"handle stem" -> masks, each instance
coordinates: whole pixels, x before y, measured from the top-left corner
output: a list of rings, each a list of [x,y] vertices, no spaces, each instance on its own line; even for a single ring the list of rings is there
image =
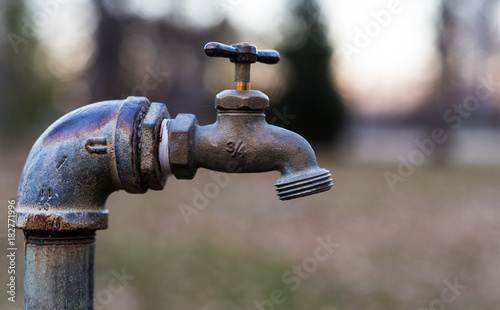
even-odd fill
[[[234,85],[236,90],[250,90],[250,84],[251,86],[250,79],[250,63],[235,63]]]

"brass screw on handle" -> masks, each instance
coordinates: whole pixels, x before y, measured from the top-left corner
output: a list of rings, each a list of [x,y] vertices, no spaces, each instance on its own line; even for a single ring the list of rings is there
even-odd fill
[[[210,42],[205,45],[204,49],[207,56],[214,57],[222,57],[229,58],[231,62],[235,63],[235,70],[234,81],[236,90],[250,90],[250,66],[252,63],[259,62],[267,64],[275,64],[279,62],[280,56],[278,52],[273,50],[257,50],[256,46],[246,43],[239,43],[231,45],[231,46],[216,42]]]

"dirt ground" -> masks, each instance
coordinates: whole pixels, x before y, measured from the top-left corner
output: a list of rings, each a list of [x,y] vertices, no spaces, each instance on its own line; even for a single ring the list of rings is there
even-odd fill
[[[335,185],[331,191],[310,197],[284,202],[277,200],[273,184],[280,174],[224,175],[200,170],[193,181],[169,179],[165,190],[137,196],[121,192],[112,194],[107,203],[110,214],[110,228],[97,233],[96,290],[96,309],[119,309],[124,310],[147,309],[316,309],[320,310],[483,309],[497,309],[500,302],[500,217],[498,181],[500,177],[500,167],[472,165],[420,166],[391,192],[383,172],[396,170],[398,165],[374,165],[333,160],[329,153],[321,153],[319,157],[320,166],[331,170]],[[19,150],[1,151],[0,164],[1,223],[6,223],[7,200],[15,198],[19,178],[27,152],[26,147]],[[21,301],[22,281],[18,278],[17,303],[6,302],[6,292],[0,300],[1,309],[22,309]],[[18,233],[18,276],[22,277],[22,233]],[[1,255],[0,283],[7,282],[6,257]],[[0,229],[2,249],[6,247],[5,227]],[[180,210],[197,210],[187,220]],[[120,283],[120,287],[110,287],[111,283]]]

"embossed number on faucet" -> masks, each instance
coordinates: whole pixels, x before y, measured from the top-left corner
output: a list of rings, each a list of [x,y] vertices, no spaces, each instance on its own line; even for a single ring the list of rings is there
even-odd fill
[[[245,146],[244,142],[240,140],[236,143],[231,141],[226,143],[227,147],[226,148],[227,152],[231,153],[231,156],[234,157],[238,156],[243,157],[244,157],[245,153],[246,153]]]

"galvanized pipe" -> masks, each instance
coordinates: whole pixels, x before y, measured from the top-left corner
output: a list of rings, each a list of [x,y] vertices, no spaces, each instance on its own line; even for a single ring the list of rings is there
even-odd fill
[[[94,291],[94,268],[95,246],[95,235],[94,231],[84,232],[61,232],[25,231],[25,268],[23,310],[52,310],[57,309],[86,310],[93,309]]]
[[[131,193],[143,193],[150,189],[163,189],[169,172],[162,172],[158,157],[158,142],[162,121],[169,118],[165,105],[160,103],[150,103],[145,97],[130,97],[125,100],[106,101],[85,106],[64,116],[47,129],[34,145],[24,167],[19,186],[16,213],[16,227],[25,230],[26,246],[24,292],[24,310],[83,309],[93,309],[95,230],[106,229],[108,222],[108,212],[105,206],[106,199],[112,192],[123,189]]]

